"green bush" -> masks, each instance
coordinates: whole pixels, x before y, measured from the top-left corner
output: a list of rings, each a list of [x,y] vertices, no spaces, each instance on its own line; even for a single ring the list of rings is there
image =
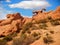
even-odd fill
[[[9,35],[5,37],[4,36],[3,40],[10,41],[12,40],[12,37]]]
[[[60,19],[52,19],[49,15],[48,18],[49,22],[50,21],[52,25],[57,26],[55,25],[60,25],[59,20]]]
[[[46,33],[46,37],[43,37],[43,40],[45,44],[49,45],[49,44],[54,42],[53,38],[51,37],[49,33]]]
[[[13,39],[13,45],[23,45],[24,41],[27,37],[27,35],[25,34],[21,34],[20,37],[21,38]]]
[[[47,17],[48,21],[51,20],[53,19],[51,18],[53,17],[49,16]]]
[[[50,21],[53,26],[60,25],[60,23],[56,20],[52,20]]]
[[[29,34],[32,32],[29,30],[26,32]]]
[[[7,41],[5,40],[0,40],[0,45],[6,45]]]
[[[19,39],[13,39],[13,45],[22,45],[23,43],[23,39],[17,38]]]
[[[35,39],[30,36],[26,36],[26,34],[23,34],[19,37],[21,38],[15,39],[13,39],[13,45],[28,45],[34,41],[34,40]]]
[[[34,37],[30,36],[28,37],[23,41],[27,44],[25,45],[28,45],[34,42],[35,41]]]
[[[37,40],[41,37],[41,34],[39,33],[34,32],[33,34],[32,32],[32,35],[36,41]]]
[[[54,31],[50,31],[51,34],[54,34]]]
[[[25,34],[21,34],[21,36],[19,36],[23,39],[24,39],[28,36]]]
[[[12,37],[13,37],[17,36],[17,32],[15,32],[10,35]]]
[[[25,31],[29,30],[30,27],[32,27],[32,23],[30,22],[28,23],[26,23],[22,28],[22,30],[26,30]]]
[[[40,29],[46,29],[46,27],[48,27],[46,23],[40,23],[39,26]]]
[[[49,44],[54,42],[52,38],[53,37],[44,37],[43,39],[44,43],[49,45]]]
[[[27,31],[24,30],[22,30],[22,34],[23,34]]]
[[[32,35],[35,37],[39,36],[38,35],[35,31]]]

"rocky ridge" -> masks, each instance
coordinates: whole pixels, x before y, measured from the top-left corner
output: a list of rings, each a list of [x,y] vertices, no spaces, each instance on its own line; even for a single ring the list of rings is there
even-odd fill
[[[12,14],[8,14],[6,17],[8,18],[4,20],[0,20],[0,36],[7,36],[7,35],[17,31],[21,29],[22,26],[28,22],[32,22],[42,20],[48,17],[49,16],[53,18],[54,19],[60,18],[60,6],[58,7],[57,8],[57,9],[53,11],[47,12],[41,12],[40,10],[36,11],[33,12],[34,16],[33,14],[32,18],[29,18],[21,16],[21,14],[19,13]]]

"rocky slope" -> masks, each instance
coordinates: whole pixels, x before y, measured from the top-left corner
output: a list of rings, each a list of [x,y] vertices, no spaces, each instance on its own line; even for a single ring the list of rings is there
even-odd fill
[[[60,43],[60,35],[59,37],[60,33],[60,30],[59,32],[60,28],[59,29],[60,26],[60,6],[55,9],[57,10],[46,12],[40,11],[42,10],[33,11],[33,15],[32,18],[24,17],[20,15],[22,14],[18,13],[12,14],[8,14],[6,17],[8,18],[4,20],[0,20],[0,37],[1,37],[3,38],[0,40],[0,44],[1,44],[2,45],[4,45],[5,42],[8,41],[7,44],[8,45],[50,45],[51,42],[51,45],[60,45],[59,41]],[[2,44],[1,43],[1,41],[2,40],[3,40],[3,43]]]

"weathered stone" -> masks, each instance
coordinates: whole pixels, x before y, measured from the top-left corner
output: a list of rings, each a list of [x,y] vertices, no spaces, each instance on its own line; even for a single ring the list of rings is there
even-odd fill
[[[15,32],[21,29],[21,27],[25,24],[29,22],[33,22],[34,24],[35,21],[39,21],[43,19],[45,19],[49,16],[50,16],[54,19],[60,18],[60,6],[58,7],[57,8],[55,11],[43,12],[42,12],[38,10],[39,11],[35,11],[33,12],[34,16],[33,14],[32,18],[24,17],[22,17],[20,13],[10,14],[7,15],[7,19],[3,20],[0,20],[0,36],[3,36],[1,35],[6,36]]]

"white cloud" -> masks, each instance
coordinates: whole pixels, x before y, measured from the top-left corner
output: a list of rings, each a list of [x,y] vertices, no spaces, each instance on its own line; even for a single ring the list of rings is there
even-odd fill
[[[11,2],[11,0],[6,0],[6,2]]]
[[[7,14],[8,14],[15,12],[11,10],[7,10],[2,7],[0,7],[0,20],[3,19],[5,19]]]
[[[9,4],[10,8],[17,8],[28,9],[41,8],[49,7],[50,5],[47,1],[43,1],[39,0],[41,1],[22,1],[18,3],[14,4],[10,4],[10,6]]]

